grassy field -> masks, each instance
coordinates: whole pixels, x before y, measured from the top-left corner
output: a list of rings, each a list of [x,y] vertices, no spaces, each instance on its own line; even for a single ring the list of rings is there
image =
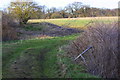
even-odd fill
[[[2,64],[3,70],[3,77],[6,78],[22,78],[20,77],[26,78],[24,77],[31,78],[43,78],[41,77],[52,78],[59,77],[59,73],[58,72],[59,70],[57,62],[57,58],[58,48],[61,46],[69,43],[69,41],[73,40],[80,34],[77,34],[73,35],[64,37],[60,37],[44,39],[35,39],[29,40],[6,42],[4,43],[3,41],[3,66]],[[95,77],[88,74],[79,72],[80,71],[79,69],[78,73],[70,73],[65,76],[68,77],[77,77],[81,78],[83,77],[88,78],[93,77]],[[74,68],[77,65],[73,65]]]
[[[43,78],[43,77],[48,78],[56,78],[61,77],[59,73],[60,69],[59,68],[57,54],[58,56],[59,48],[62,46],[69,44],[69,43],[71,40],[75,40],[80,34],[73,34],[75,35],[71,35],[62,37],[52,37],[45,39],[39,39],[39,38],[28,40],[22,40],[6,42],[3,42],[3,66],[2,64],[3,72],[3,77],[6,78]],[[28,23],[33,23],[48,22],[61,26],[65,27],[78,28],[78,29],[84,27],[89,23],[92,21],[99,21],[108,22],[112,22],[117,20],[117,17],[99,17],[95,18],[80,18],[74,19],[76,18],[64,19],[33,19],[28,21]],[[81,68],[81,66],[74,64],[69,60],[62,58],[63,59],[63,63],[67,64],[69,67],[69,69],[66,73],[65,78],[94,78],[96,77],[89,74],[80,72],[85,68]],[[29,29],[29,27],[24,28],[27,30],[38,30],[41,28],[35,28]],[[73,69],[76,68],[77,70]]]
[[[118,17],[93,17],[95,18],[89,17],[85,17],[87,18],[71,18],[57,19],[32,19],[27,22],[30,23],[34,23],[47,22],[55,24],[61,26],[65,27],[78,28],[83,28],[88,24],[93,21],[97,21],[110,22],[117,21]]]

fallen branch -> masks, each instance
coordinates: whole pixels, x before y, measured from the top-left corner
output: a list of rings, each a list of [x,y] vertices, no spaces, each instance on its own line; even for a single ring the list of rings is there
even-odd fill
[[[84,60],[85,60],[83,56],[82,55],[86,52],[92,48],[91,46],[89,47],[76,57],[74,60],[76,60],[80,57]]]

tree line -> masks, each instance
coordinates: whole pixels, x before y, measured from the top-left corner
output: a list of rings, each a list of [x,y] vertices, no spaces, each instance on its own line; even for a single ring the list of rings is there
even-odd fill
[[[20,24],[26,24],[26,22],[30,19],[48,19],[63,18],[71,18],[86,17],[94,17],[109,16],[117,16],[118,14],[118,9],[113,9],[99,8],[91,7],[88,5],[84,5],[83,3],[79,2],[74,2],[65,6],[65,7],[61,9],[59,8],[51,7],[53,8],[48,8],[44,5],[38,5],[37,3],[33,2],[21,2],[17,0],[15,2],[11,2],[10,6],[7,9],[7,13],[18,20]]]
[[[71,18],[86,17],[94,17],[109,16],[117,16],[118,14],[118,9],[105,9],[99,8],[91,7],[87,5],[84,5],[80,2],[75,2],[71,4],[69,4],[62,9],[58,9],[54,7],[49,9],[47,9],[46,13],[42,14],[45,16],[42,18],[46,19],[61,18]]]

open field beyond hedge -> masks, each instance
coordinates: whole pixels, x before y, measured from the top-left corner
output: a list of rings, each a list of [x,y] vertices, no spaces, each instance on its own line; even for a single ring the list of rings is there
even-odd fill
[[[118,20],[118,17],[87,17],[85,18],[66,18],[62,19],[64,18],[58,19],[32,19],[27,22],[30,23],[34,23],[47,22],[55,24],[60,26],[74,28],[85,28],[86,26],[87,25],[93,22],[94,21],[96,21],[107,22],[105,23],[109,22],[113,22]]]
[[[77,33],[79,34],[74,34],[66,36],[59,37],[59,36],[47,38],[38,37],[33,39],[27,40],[23,40],[11,41],[3,42],[3,56],[2,54],[3,60],[3,66],[2,64],[3,70],[3,78],[64,78],[97,78],[97,76],[94,76],[85,72],[85,68],[76,64],[73,64],[73,62],[65,57],[62,57],[62,59],[59,59],[58,56],[61,47],[69,44],[79,36],[83,34],[81,33]],[[45,22],[55,24],[62,27],[76,28],[79,29],[84,28],[91,23],[95,21],[101,22],[100,21],[108,23],[112,22],[117,21],[117,17],[97,17],[93,18],[92,17],[88,17],[84,18],[78,18],[52,19],[32,19],[27,22],[32,24],[29,24],[28,27],[22,29],[26,29],[30,31],[32,30],[36,31],[36,30],[38,31],[41,25],[38,23]],[[67,69],[64,75],[63,74],[62,70],[63,71],[59,65],[59,64],[64,63],[61,65],[67,65]],[[27,28],[29,27],[33,25],[33,24],[37,25],[39,25],[36,29],[36,27]],[[63,33],[62,30],[61,33]],[[64,52],[61,53],[64,54]]]

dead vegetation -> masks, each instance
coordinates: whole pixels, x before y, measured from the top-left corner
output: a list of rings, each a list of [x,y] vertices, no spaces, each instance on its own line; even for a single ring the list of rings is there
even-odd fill
[[[46,22],[40,22],[42,23],[38,23],[34,24],[36,23],[32,24],[26,24],[26,26],[22,28],[18,28],[16,29],[19,34],[20,32],[20,34],[19,38],[22,39],[28,39],[35,38],[39,38],[44,35],[45,36],[55,37],[58,36],[65,36],[74,34],[78,33],[83,32],[82,30],[78,30],[73,28],[67,28],[60,26],[50,23]]]
[[[3,14],[2,19],[2,39],[3,41],[12,40],[16,40],[17,38],[17,33],[14,28],[15,26],[16,28],[16,24],[11,17],[6,14]]]
[[[119,40],[118,39],[118,33],[119,33],[118,30],[118,24],[116,23],[107,24],[103,23],[94,23],[92,26],[88,27],[88,29],[79,37],[68,46],[70,47],[67,47],[67,53],[68,57],[72,58],[73,60],[81,53],[90,46],[92,46],[92,49],[91,49],[83,55],[85,59],[85,63],[81,58],[81,57],[76,60],[75,62],[78,64],[84,65],[86,67],[86,71],[94,75],[95,75],[105,78],[118,78],[120,74],[118,72],[119,67],[118,62],[120,61],[118,57],[117,57],[119,54],[118,49],[119,51],[118,44]]]

